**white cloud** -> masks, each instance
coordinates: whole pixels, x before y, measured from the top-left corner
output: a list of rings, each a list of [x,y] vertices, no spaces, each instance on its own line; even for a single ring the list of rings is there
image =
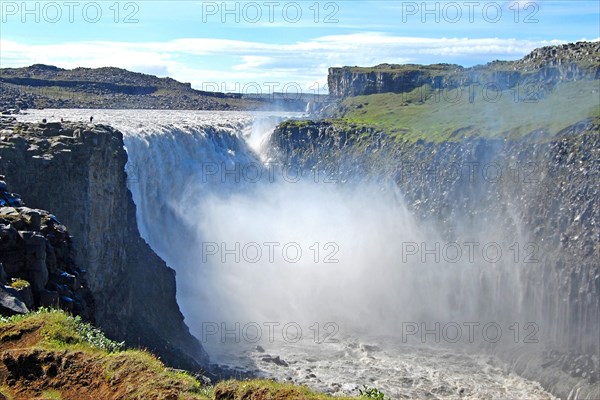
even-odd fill
[[[432,38],[397,36],[376,32],[352,34],[324,36],[309,40],[286,44],[275,44],[251,41],[204,38],[187,38],[168,41],[136,43],[132,42],[108,42],[104,41],[74,42],[45,45],[27,45],[14,41],[0,40],[0,58],[2,67],[24,66],[36,63],[44,63],[66,68],[115,66],[141,72],[167,74],[178,80],[191,83],[195,88],[206,88],[206,82],[225,84],[227,89],[250,82],[279,82],[280,86],[290,82],[296,82],[306,89],[316,82],[325,85],[328,66],[371,65],[382,63],[415,63],[454,62],[464,64],[480,63],[497,59],[514,59],[523,56],[534,48],[564,42],[559,40],[542,41],[490,38],[477,39],[463,38]]]
[[[242,56],[243,63],[233,66],[232,69],[238,71],[243,71],[256,68],[266,66],[274,60],[272,58],[263,56]]]

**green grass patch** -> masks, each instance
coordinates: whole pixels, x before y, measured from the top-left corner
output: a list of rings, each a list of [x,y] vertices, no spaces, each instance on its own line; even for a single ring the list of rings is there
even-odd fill
[[[452,72],[463,69],[460,65],[440,63],[436,64],[425,65],[419,64],[382,64],[372,67],[358,67],[360,66],[337,68],[341,70],[346,69],[354,73],[401,73],[418,71],[421,72],[430,72],[436,75],[446,72]]]
[[[4,386],[0,386],[0,396],[4,396],[5,397],[0,397],[0,399],[13,400],[12,392],[9,387],[2,385]]]
[[[119,351],[123,348],[124,344],[113,341],[107,338],[102,331],[87,323],[83,322],[79,316],[75,317],[68,315],[61,310],[57,310],[41,308],[37,311],[23,315],[18,315],[10,317],[4,317],[0,318],[0,327],[4,332],[3,336],[9,336],[19,332],[26,332],[38,329],[44,341],[40,343],[43,347],[54,348],[69,348],[83,350],[98,350],[107,352],[107,353]]]
[[[473,136],[490,138],[499,137],[510,139],[517,139],[536,131],[548,137],[552,137],[565,128],[587,118],[600,118],[600,80],[562,83],[551,91],[533,91],[531,87],[500,92],[489,88],[478,87],[449,90],[444,92],[432,90],[428,85],[408,93],[386,93],[346,98],[340,105],[337,113],[333,114],[336,124],[364,125],[383,130],[394,137],[412,141],[421,139],[433,142],[454,141]]]
[[[50,350],[83,352],[102,369],[104,378],[107,382],[116,387],[127,387],[131,398],[141,399],[158,398],[157,393],[165,394],[166,398],[174,394],[182,399],[197,400],[211,399],[212,388],[202,387],[199,381],[184,371],[167,369],[157,357],[143,350],[122,350],[123,344],[112,341],[96,328],[84,322],[80,318],[71,316],[60,310],[41,309],[29,314],[0,318],[0,343],[23,340],[26,334],[38,334],[38,341],[27,340],[28,346],[39,349]],[[42,393],[42,398],[50,400],[61,399],[61,391],[53,390]],[[12,392],[6,386],[7,395]],[[0,387],[0,392],[5,388]]]
[[[156,393],[163,393],[167,391],[174,391],[179,393],[179,398],[192,399],[210,399],[212,395],[212,388],[202,386],[198,380],[184,371],[167,369],[157,357],[145,351],[139,350],[128,350],[111,354],[106,358],[104,367],[105,378],[109,384],[127,384],[131,389],[131,398],[145,399],[154,397]],[[141,382],[140,377],[148,376]]]
[[[276,400],[274,399],[289,400],[330,400],[334,398],[332,396],[316,393],[303,386],[281,383],[269,380],[255,380],[239,381],[232,380],[218,383],[214,390],[214,400],[232,400],[253,399]],[[335,399],[356,399],[351,397],[335,397]]]
[[[17,278],[19,279],[13,279],[13,280],[10,284],[11,287],[18,290],[24,289],[30,286],[30,283],[27,281],[23,279]]]
[[[283,121],[280,125],[281,127],[286,129],[289,128],[302,128],[314,125],[314,122],[310,120],[299,120],[291,119],[289,120]]]
[[[62,400],[62,396],[61,393],[55,390],[47,390],[43,392],[42,393],[42,399],[47,400]]]

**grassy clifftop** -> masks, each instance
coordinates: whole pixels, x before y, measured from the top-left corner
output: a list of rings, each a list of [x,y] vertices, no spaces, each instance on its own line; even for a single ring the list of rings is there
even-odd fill
[[[0,319],[0,399],[17,400],[31,400],[134,399],[147,400],[154,399],[177,400],[226,399],[291,399],[324,400],[332,397],[311,392],[303,387],[262,380],[222,382],[215,386],[204,386],[194,377],[182,371],[167,369],[159,359],[144,350],[123,350],[121,344],[107,339],[101,331],[61,311],[42,310],[31,314]]]
[[[408,141],[422,140],[432,142],[456,141],[471,137],[515,139],[531,136],[538,140],[547,140],[580,121],[600,118],[600,41],[573,43],[536,49],[522,59],[515,61],[494,61],[487,64],[468,68],[447,64],[419,65],[410,64],[400,65],[381,64],[374,67],[354,67],[330,68],[328,79],[331,94],[339,99],[336,105],[324,108],[321,116],[345,130],[348,125],[385,133],[397,140]]]
[[[139,350],[121,350],[119,344],[106,339],[102,332],[60,311],[43,311],[5,319],[0,323],[0,392],[7,400],[38,399],[209,399],[208,391],[202,388],[197,380],[184,373],[167,370],[159,360],[149,353]]]
[[[523,87],[501,91],[479,86],[465,87],[444,91],[436,91],[427,86],[416,89],[409,93],[385,93],[345,98],[330,116],[337,125],[355,125],[366,126],[383,131],[397,139],[413,141],[420,139],[433,142],[460,140],[470,136],[516,139],[535,132],[541,137],[551,138],[564,129],[584,119],[600,117],[600,80],[566,82],[548,91],[544,91],[537,87]]]

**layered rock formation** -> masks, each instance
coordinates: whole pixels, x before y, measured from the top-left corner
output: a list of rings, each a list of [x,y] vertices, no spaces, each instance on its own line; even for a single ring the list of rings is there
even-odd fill
[[[137,228],[135,206],[126,185],[125,165],[127,160],[122,134],[107,126],[76,123],[23,124],[4,118],[0,126],[0,168],[12,190],[21,194],[29,206],[51,210],[69,228],[73,238],[77,264],[87,270],[87,280],[95,301],[95,322],[112,338],[126,341],[128,345],[145,347],[157,353],[167,364],[196,371],[208,358],[197,340],[191,336],[176,302],[175,273],[151,249],[140,236]]]
[[[519,85],[537,85],[541,83],[545,85],[553,85],[559,82],[586,79],[600,79],[600,42],[579,42],[557,46],[551,46],[537,49],[522,59],[514,62],[493,62],[486,65],[469,68],[447,64],[421,65],[400,65],[382,64],[371,68],[355,67],[329,68],[328,85],[331,95],[335,97],[357,96],[391,92],[396,93],[406,93],[424,85],[429,85],[434,89],[451,89],[461,86],[477,84],[482,86],[493,85],[494,89],[504,90]]]

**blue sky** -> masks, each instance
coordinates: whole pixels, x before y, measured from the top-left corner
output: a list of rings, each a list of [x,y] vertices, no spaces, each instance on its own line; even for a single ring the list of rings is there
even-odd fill
[[[267,92],[295,88],[311,92],[326,92],[327,67],[353,65],[367,66],[382,63],[421,63],[448,62],[468,66],[498,59],[517,59],[539,46],[583,40],[597,40],[600,36],[600,1],[499,0],[495,1],[399,1],[393,0],[355,1],[287,1],[283,0],[233,1],[2,1],[0,5],[0,67],[12,67],[43,63],[65,68],[115,66],[189,82],[197,89],[228,91]]]

